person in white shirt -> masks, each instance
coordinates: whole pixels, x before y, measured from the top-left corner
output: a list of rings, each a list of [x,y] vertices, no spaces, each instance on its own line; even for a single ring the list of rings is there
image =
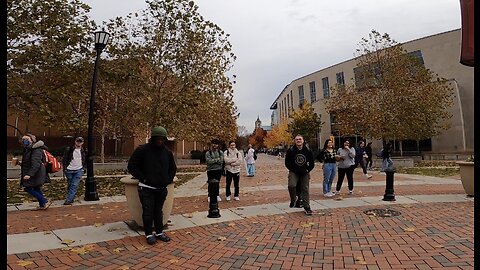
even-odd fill
[[[84,139],[81,137],[76,137],[74,145],[66,148],[64,154],[62,161],[65,175],[68,183],[66,201],[65,199],[64,205],[71,205],[74,201],[81,178],[84,173],[86,169],[86,153],[83,147]]]
[[[247,176],[249,177],[253,177],[255,174],[255,151],[252,146],[253,145],[249,144],[248,147],[249,148],[245,157],[245,159],[247,166]]]
[[[226,200],[229,201],[231,200],[231,192],[230,187],[233,178],[234,186],[234,200],[239,201],[239,185],[240,173],[241,165],[243,160],[243,156],[241,152],[236,148],[236,144],[233,140],[229,142],[229,147],[224,153],[224,158],[226,174]]]

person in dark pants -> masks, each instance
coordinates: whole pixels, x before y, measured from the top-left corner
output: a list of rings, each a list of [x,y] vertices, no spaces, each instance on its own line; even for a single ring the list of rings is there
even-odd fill
[[[142,217],[147,243],[151,245],[155,244],[157,239],[166,242],[171,240],[163,231],[163,214],[162,209],[168,193],[167,186],[173,182],[177,169],[173,154],[165,145],[167,138],[167,132],[164,127],[158,126],[152,129],[151,136],[148,143],[137,147],[129,159],[127,168],[130,174],[135,178],[139,180],[138,190],[140,201],[142,205]],[[155,236],[153,233],[153,226],[155,229]]]
[[[221,177],[224,169],[223,167],[224,159],[224,154],[219,148],[220,141],[217,139],[213,139],[211,142],[211,149],[206,152],[205,157],[207,168],[207,183],[210,183],[214,179],[218,181],[218,187],[220,184]],[[221,200],[220,195],[220,191],[216,190],[213,192],[217,194],[217,202]],[[208,196],[208,201],[210,201],[210,197],[211,193],[209,187]]]
[[[355,167],[355,156],[356,154],[355,149],[349,140],[345,139],[343,143],[343,147],[338,149],[336,158],[338,162],[338,177],[335,194],[337,195],[341,193],[340,192],[345,175],[346,175],[348,182],[349,195],[353,194],[353,190],[354,186],[353,181],[353,174]]]
[[[25,189],[23,190],[36,198],[39,204],[36,210],[47,210],[52,203],[52,201],[45,198],[42,192],[42,187],[48,177],[44,163],[47,161],[43,151],[45,149],[44,142],[40,140],[36,141],[36,137],[32,134],[27,134],[23,136],[21,141],[24,147],[23,150],[22,160],[20,164],[21,166],[21,174],[20,185]]]
[[[373,158],[372,160],[373,155],[372,150],[371,144],[372,146],[372,142],[368,142],[365,148],[365,152],[367,156],[366,163],[367,170],[372,170]]]
[[[226,176],[226,192],[225,194],[227,202],[231,200],[231,192],[230,188],[233,179],[234,187],[234,200],[237,201],[239,200],[239,189],[240,191],[239,185],[241,166],[243,162],[243,156],[241,152],[236,148],[236,143],[233,141],[229,141],[229,148],[224,152],[224,156]]]
[[[294,207],[297,199],[298,200],[300,196],[303,200],[303,205],[306,215],[312,215],[313,213],[309,204],[309,184],[310,176],[309,172],[312,171],[315,165],[312,152],[304,144],[304,138],[300,135],[295,135],[295,145],[287,150],[285,158],[285,165],[289,171],[288,178],[288,189],[291,201],[290,203],[290,207]],[[301,184],[301,193],[297,195],[296,188],[299,181]]]

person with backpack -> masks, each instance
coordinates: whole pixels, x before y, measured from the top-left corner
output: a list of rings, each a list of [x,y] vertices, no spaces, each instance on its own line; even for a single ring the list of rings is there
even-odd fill
[[[360,165],[363,171],[363,173],[367,179],[369,179],[373,176],[368,174],[366,164],[366,158],[368,157],[366,153],[365,146],[365,142],[362,140],[361,139],[358,143],[358,147],[355,148],[355,168],[357,168],[359,164]]]
[[[313,213],[310,207],[309,200],[309,189],[310,171],[312,171],[315,165],[313,155],[311,151],[304,143],[304,139],[302,135],[296,135],[294,140],[295,144],[287,150],[285,158],[285,167],[289,170],[288,177],[288,189],[291,201],[290,203],[290,207],[294,207],[297,200],[301,197],[303,200],[303,205],[306,215],[312,215]],[[301,185],[301,193],[297,195],[297,185],[300,181]]]
[[[84,139],[81,137],[77,137],[74,142],[74,144],[70,146],[65,149],[62,161],[62,165],[64,170],[64,174],[67,179],[67,193],[64,205],[72,205],[76,195],[78,187],[82,177],[86,170],[86,152],[84,148],[83,149]]]
[[[255,158],[256,154],[254,148],[253,150],[252,144],[248,144],[248,148],[247,153],[245,157],[245,159],[247,166],[247,177],[253,177],[255,174]]]
[[[154,245],[158,240],[168,243],[171,239],[163,231],[164,225],[163,220],[163,208],[168,192],[167,186],[173,183],[177,169],[173,153],[166,147],[167,137],[167,132],[165,128],[161,126],[157,126],[151,129],[151,136],[147,144],[140,145],[134,151],[129,159],[127,167],[129,173],[135,178],[139,180],[138,187],[138,191],[140,202],[142,206],[142,214],[143,228],[146,236],[146,240],[149,245]],[[153,226],[155,229],[155,234],[153,234]]]
[[[217,188],[219,187],[222,174],[222,172],[224,169],[224,156],[223,152],[219,149],[219,145],[220,141],[217,139],[213,139],[211,142],[211,149],[205,153],[205,159],[207,167],[207,183],[211,184],[210,183],[214,182],[218,182]],[[220,192],[219,190],[214,190],[213,192],[217,194],[217,201],[221,201]],[[208,201],[210,202],[210,198],[212,191],[210,187],[209,187],[208,192]]]
[[[21,164],[21,172],[20,185],[25,189],[23,190],[36,198],[39,204],[36,210],[45,210],[49,208],[52,203],[52,201],[45,198],[42,192],[42,187],[43,185],[49,177],[46,171],[45,162],[46,164],[46,158],[43,149],[47,149],[42,140],[36,140],[36,136],[32,134],[27,134],[22,137],[23,151]]]
[[[390,142],[387,142],[381,151],[382,164],[380,172],[390,171],[394,170],[393,163],[392,158],[391,160],[391,155],[393,151],[392,147]]]
[[[231,200],[231,192],[230,188],[233,179],[234,185],[234,200],[237,201],[239,200],[239,188],[240,172],[243,159],[242,153],[236,148],[236,144],[233,140],[229,142],[229,147],[224,153],[224,157],[226,176],[226,200],[229,201]]]

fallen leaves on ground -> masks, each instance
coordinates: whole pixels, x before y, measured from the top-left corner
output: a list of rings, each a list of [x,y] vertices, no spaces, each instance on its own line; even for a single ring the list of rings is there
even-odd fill
[[[25,267],[26,266],[33,264],[33,263],[32,261],[28,261],[20,260],[21,261],[17,261],[17,265]]]

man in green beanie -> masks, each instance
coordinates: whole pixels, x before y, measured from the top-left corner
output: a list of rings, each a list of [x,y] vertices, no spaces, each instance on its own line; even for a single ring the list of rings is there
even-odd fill
[[[156,239],[166,242],[171,240],[163,231],[163,214],[162,209],[168,192],[167,186],[173,182],[177,170],[173,154],[165,145],[167,138],[167,132],[164,127],[158,126],[152,129],[151,136],[148,143],[137,147],[131,156],[128,163],[128,172],[135,178],[139,180],[138,190],[143,212],[142,217],[147,243],[152,245],[156,243]],[[155,234],[153,234],[153,228],[155,228]]]

